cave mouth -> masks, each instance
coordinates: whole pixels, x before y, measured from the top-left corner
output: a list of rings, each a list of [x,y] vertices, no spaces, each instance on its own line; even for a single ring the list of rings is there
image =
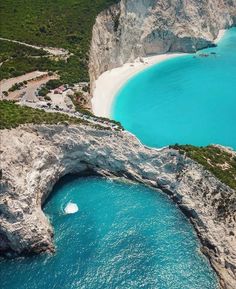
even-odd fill
[[[25,288],[52,288],[56,285],[65,288],[139,288],[143,286],[147,288],[188,288],[190,284],[194,288],[217,288],[217,278],[207,259],[200,252],[200,244],[192,226],[187,219],[171,200],[161,192],[138,183],[125,182],[119,179],[105,178],[95,171],[87,171],[77,175],[68,175],[60,179],[55,186],[50,196],[45,203],[44,210],[54,228],[55,234],[56,253],[52,255],[41,255],[11,260],[4,260],[0,262],[0,275],[2,288],[22,288],[23,283]],[[65,214],[65,208],[69,202],[78,205],[78,211],[73,214]]]

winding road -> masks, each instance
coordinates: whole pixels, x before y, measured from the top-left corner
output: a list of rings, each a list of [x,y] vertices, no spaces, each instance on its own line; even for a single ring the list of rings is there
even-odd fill
[[[48,53],[54,56],[56,56],[65,57],[70,55],[70,52],[67,50],[61,48],[45,47],[37,46],[33,45],[23,42],[0,37],[0,40],[15,43],[26,46],[32,48],[40,50],[43,50]]]

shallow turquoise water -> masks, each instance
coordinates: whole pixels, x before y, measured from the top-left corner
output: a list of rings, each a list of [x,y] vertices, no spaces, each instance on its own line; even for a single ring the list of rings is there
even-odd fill
[[[215,52],[216,56],[212,54],[208,57],[198,57],[194,58],[194,55],[187,55],[168,60],[145,70],[128,81],[126,85],[120,90],[116,97],[113,107],[113,118],[121,122],[125,128],[135,134],[144,144],[154,147],[159,147],[177,143],[182,144],[205,145],[218,143],[223,145],[230,146],[236,149],[236,28],[232,28],[225,35],[219,44],[217,48],[205,49],[197,54]]]
[[[164,195],[141,185],[127,184],[116,182],[94,177],[68,179],[58,184],[51,198],[45,207],[45,211],[50,217],[55,229],[55,238],[58,252],[53,256],[39,256],[28,258],[24,258],[12,261],[8,260],[0,261],[0,289],[39,289],[43,288],[88,289],[123,289],[127,288],[135,289],[139,288],[152,289],[216,289],[216,277],[207,260],[199,252],[199,244],[192,227],[176,206]],[[79,207],[79,212],[73,215],[64,215],[64,208],[70,202],[76,203]]]

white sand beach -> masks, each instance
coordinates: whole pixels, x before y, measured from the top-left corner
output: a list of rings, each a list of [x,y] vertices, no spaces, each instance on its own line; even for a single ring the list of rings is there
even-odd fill
[[[170,53],[150,57],[142,58],[142,62],[138,59],[132,63],[127,63],[122,66],[105,72],[97,79],[95,83],[95,87],[92,100],[92,108],[95,115],[103,117],[111,118],[111,111],[113,102],[115,97],[117,93],[128,80],[136,74],[149,67],[171,58],[187,55],[183,53]],[[222,38],[226,30],[220,30],[218,35],[214,42],[216,45]]]
[[[142,61],[138,60],[132,63],[127,63],[122,66],[105,72],[96,80],[95,85],[95,89],[93,94],[92,103],[92,108],[95,115],[105,117],[111,117],[111,110],[113,101],[116,94],[129,79],[136,74],[149,67],[156,64],[168,59],[183,55],[187,55],[182,53],[174,54],[166,54],[153,56],[151,57],[143,58]]]

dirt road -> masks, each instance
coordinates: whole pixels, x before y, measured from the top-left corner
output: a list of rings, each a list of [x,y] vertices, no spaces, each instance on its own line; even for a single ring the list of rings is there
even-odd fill
[[[68,56],[70,53],[69,51],[61,48],[45,47],[37,46],[29,44],[15,40],[14,40],[3,38],[0,37],[0,40],[7,41],[20,44],[25,46],[40,50],[41,49],[50,54],[54,56],[60,56],[60,57],[64,56]]]

